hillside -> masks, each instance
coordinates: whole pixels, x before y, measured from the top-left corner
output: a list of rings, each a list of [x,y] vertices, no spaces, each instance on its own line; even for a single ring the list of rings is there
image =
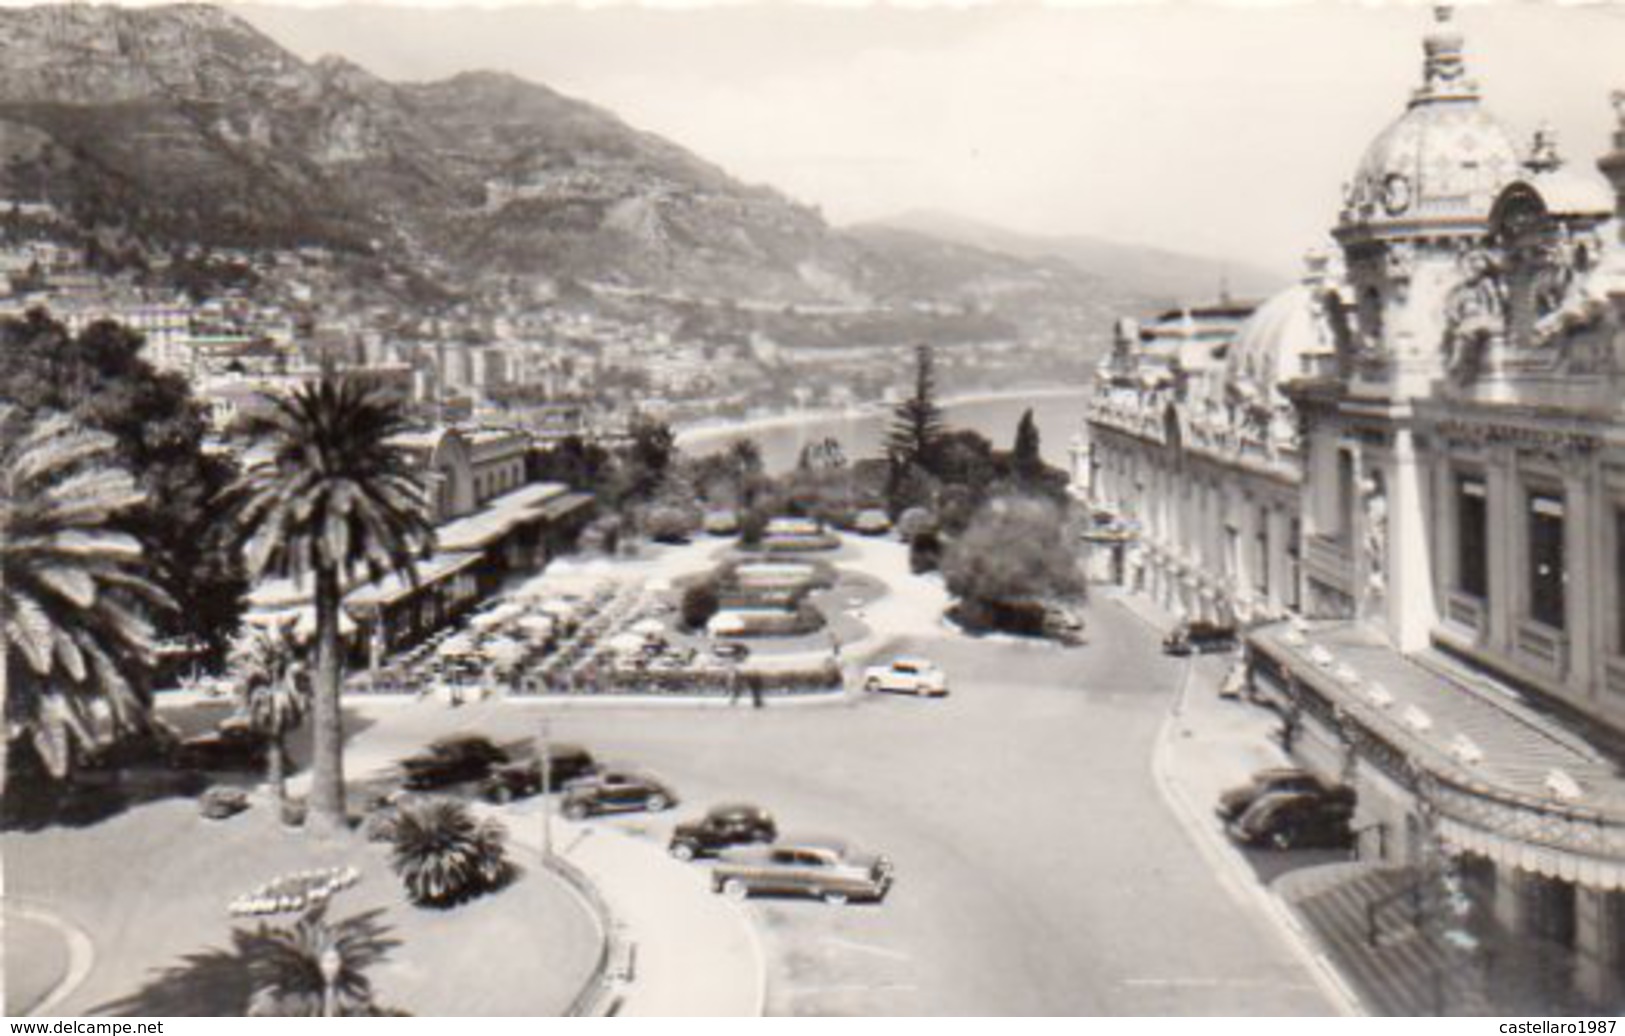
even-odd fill
[[[1047,259],[1030,260],[967,243],[832,230],[813,209],[768,188],[744,184],[675,144],[629,126],[609,112],[509,75],[473,71],[433,83],[390,83],[339,57],[305,62],[237,17],[214,6],[183,5],[153,8],[58,6],[0,9],[0,195],[52,202],[82,227],[108,228],[156,248],[199,245],[265,248],[320,244],[454,282],[464,292],[527,281],[626,294],[777,305],[819,303],[850,307],[893,305],[1003,309],[1024,330],[1104,312],[1136,298],[1105,279]]]
[[[915,211],[852,228],[862,234],[878,229],[907,231],[986,249],[1031,261],[1064,264],[1081,272],[1109,280],[1123,290],[1168,302],[1196,302],[1214,298],[1222,286],[1238,297],[1267,297],[1290,282],[1286,275],[1247,264],[1077,235],[1062,236],[1028,235],[943,212]]]

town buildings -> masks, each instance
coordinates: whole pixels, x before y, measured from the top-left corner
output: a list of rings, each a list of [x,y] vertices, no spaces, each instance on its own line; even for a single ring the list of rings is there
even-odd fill
[[[1425,40],[1422,80],[1399,117],[1367,147],[1332,231],[1338,251],[1235,328],[1177,338],[1159,321],[1146,332],[1126,327],[1100,373],[1076,478],[1098,511],[1098,542],[1122,580],[1190,616],[1246,622],[1252,691],[1280,713],[1282,742],[1303,762],[1357,787],[1359,850],[1369,869],[1393,869],[1434,909],[1425,921],[1496,1002],[1614,1010],[1625,1003],[1625,410],[1625,93],[1613,98],[1619,122],[1612,149],[1594,164],[1564,157],[1548,132],[1521,143],[1485,108],[1447,8]]]

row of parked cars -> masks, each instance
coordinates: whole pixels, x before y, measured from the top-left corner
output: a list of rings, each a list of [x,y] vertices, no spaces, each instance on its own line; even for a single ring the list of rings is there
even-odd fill
[[[740,900],[754,894],[805,895],[834,904],[883,899],[892,884],[894,867],[884,856],[858,851],[839,839],[820,837],[781,838],[775,819],[766,810],[750,804],[734,803],[716,806],[699,818],[675,825],[667,847],[673,857],[685,861],[715,858],[710,880],[714,891]],[[434,742],[423,751],[400,761],[403,784],[410,791],[430,791],[472,786],[482,799],[500,804],[552,790],[561,792],[560,813],[573,820],[624,812],[661,812],[675,807],[680,800],[671,787],[654,775],[633,768],[601,767],[584,746],[557,744],[548,751],[545,776],[541,759],[513,760],[506,751],[479,735],[458,735]]]

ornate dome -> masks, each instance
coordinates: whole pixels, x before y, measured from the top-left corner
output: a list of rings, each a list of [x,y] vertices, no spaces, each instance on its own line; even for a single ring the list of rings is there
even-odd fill
[[[1256,310],[1242,327],[1230,349],[1227,360],[1226,381],[1233,392],[1240,397],[1266,403],[1278,398],[1280,384],[1309,373],[1306,362],[1310,357],[1330,355],[1336,349],[1333,336],[1322,315],[1317,296],[1322,287],[1319,277],[1313,275],[1272,297]]]
[[[1436,28],[1424,40],[1424,84],[1414,92],[1406,112],[1378,136],[1367,149],[1347,193],[1342,223],[1378,226],[1422,222],[1478,222],[1487,218],[1498,192],[1523,170],[1519,150],[1505,128],[1481,106],[1477,85],[1465,75],[1461,35],[1450,28],[1450,7],[1435,8]]]

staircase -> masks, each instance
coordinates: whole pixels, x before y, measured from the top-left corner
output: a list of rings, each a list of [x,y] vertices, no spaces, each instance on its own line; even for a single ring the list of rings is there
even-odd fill
[[[1482,1015],[1494,1013],[1485,997],[1480,971],[1467,952],[1442,945],[1418,928],[1408,890],[1414,887],[1416,872],[1410,868],[1367,863],[1340,863],[1288,872],[1275,882],[1274,889],[1314,934],[1325,953],[1371,1014],[1386,1016]],[[1372,909],[1375,905],[1375,937],[1373,941]]]

